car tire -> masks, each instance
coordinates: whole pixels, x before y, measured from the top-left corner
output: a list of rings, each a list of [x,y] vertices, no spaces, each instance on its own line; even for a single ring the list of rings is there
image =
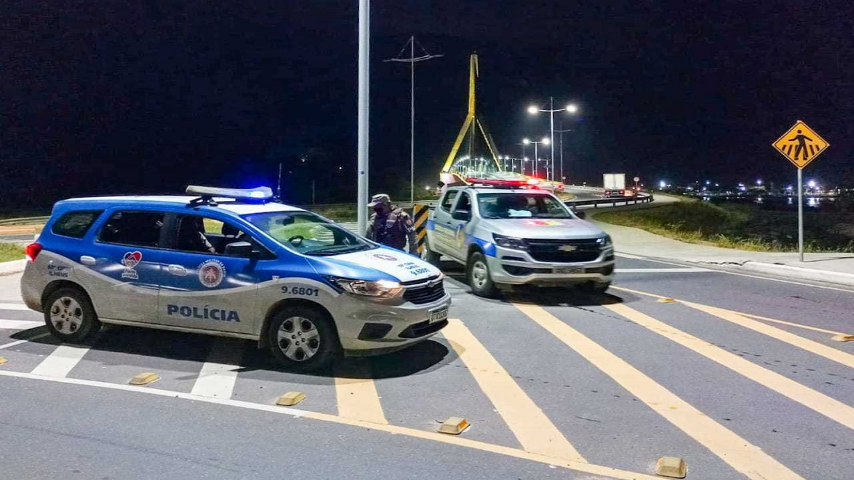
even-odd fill
[[[292,371],[315,371],[327,367],[333,363],[339,355],[340,344],[336,329],[332,320],[326,312],[319,308],[302,305],[282,308],[273,317],[270,322],[268,331],[269,347],[274,358],[283,366]]]
[[[52,335],[66,343],[83,343],[101,330],[102,325],[88,296],[85,292],[77,288],[66,287],[56,290],[45,299],[43,307],[45,322],[48,329]]]
[[[498,292],[497,288],[491,277],[488,264],[483,254],[479,252],[474,252],[469,257],[466,270],[467,275],[467,280],[474,294],[481,297],[492,298],[496,296]]]
[[[577,286],[577,289],[585,293],[602,294],[606,292],[610,286],[612,282],[585,282]]]
[[[434,266],[439,267],[441,255],[430,248],[429,239],[425,239],[424,250],[424,255],[423,259],[427,262]]]

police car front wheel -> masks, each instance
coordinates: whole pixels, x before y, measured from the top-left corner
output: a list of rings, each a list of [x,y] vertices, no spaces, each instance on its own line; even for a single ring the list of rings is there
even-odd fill
[[[85,341],[100,330],[101,324],[87,295],[79,289],[73,288],[61,288],[49,295],[45,300],[44,316],[46,324],[51,334],[65,342],[75,343]]]
[[[335,359],[339,346],[334,326],[326,313],[318,309],[306,306],[297,306],[283,309],[276,314],[270,324],[269,336],[271,352],[278,361],[290,369],[299,370],[313,370],[321,368],[329,364]]]
[[[497,292],[497,288],[491,277],[488,265],[486,260],[482,253],[475,252],[470,255],[467,266],[467,275],[469,284],[472,290],[475,295],[488,298],[496,296]]]

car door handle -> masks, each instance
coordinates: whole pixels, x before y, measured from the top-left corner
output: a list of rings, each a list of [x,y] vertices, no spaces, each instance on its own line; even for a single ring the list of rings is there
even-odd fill
[[[96,264],[96,260],[95,258],[90,256],[85,255],[80,257],[80,262],[85,265],[91,266]]]
[[[169,266],[167,268],[169,273],[178,276],[185,276],[187,275],[187,271],[185,267],[178,265],[173,265],[175,264],[171,265],[167,265]]]

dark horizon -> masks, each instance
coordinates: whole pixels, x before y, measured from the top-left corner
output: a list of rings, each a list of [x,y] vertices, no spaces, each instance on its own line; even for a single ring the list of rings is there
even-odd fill
[[[438,2],[395,2],[374,0],[372,7],[371,108],[371,190],[409,196],[409,78],[407,65],[381,62],[396,55],[412,33],[427,50],[445,56],[417,66],[416,186],[433,185],[464,117],[468,55],[476,51],[480,58],[479,107],[502,153],[519,157],[521,137],[548,134],[548,117],[530,118],[525,109],[534,102],[578,103],[582,116],[564,119],[566,168],[570,181],[600,183],[601,173],[614,171],[641,176],[648,186],[662,178],[674,183],[710,179],[719,183],[753,182],[793,183],[797,171],[770,145],[798,119],[805,121],[832,144],[803,174],[823,182],[854,183],[854,168],[848,158],[854,144],[854,85],[846,71],[854,61],[852,34],[854,6],[840,2],[823,9],[790,2],[764,2],[745,9],[744,2],[665,2],[609,6],[532,1],[494,8],[490,2],[471,1],[439,6]],[[355,201],[357,2],[293,3],[265,1],[225,6],[196,1],[163,6],[45,1],[6,4],[1,52],[0,95],[4,100],[0,162],[4,180],[0,207],[42,207],[65,197],[91,194],[177,192],[190,183],[275,187],[277,163],[285,163],[285,198],[292,203],[307,203],[310,178],[317,181],[319,203]]]

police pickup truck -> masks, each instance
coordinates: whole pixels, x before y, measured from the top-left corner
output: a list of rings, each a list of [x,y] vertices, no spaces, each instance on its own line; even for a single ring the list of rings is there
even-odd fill
[[[442,272],[416,257],[373,243],[313,213],[272,201],[270,188],[243,190],[188,186],[188,196],[159,196],[81,198],[58,202],[37,242],[26,247],[28,262],[21,283],[22,297],[30,309],[43,312],[48,330],[64,342],[81,342],[98,332],[102,323],[135,326],[249,339],[270,350],[277,360],[294,370],[313,370],[331,363],[339,353],[362,355],[397,350],[428,338],[446,326],[450,297],[444,290]]]
[[[533,189],[507,189],[478,186],[449,187],[430,216],[427,225],[426,259],[436,265],[442,255],[466,266],[466,275],[473,292],[478,296],[494,296],[500,286],[533,284],[542,285],[573,285],[592,292],[604,292],[611,285],[614,269],[614,251],[611,238],[595,225],[580,218],[549,192]]]

